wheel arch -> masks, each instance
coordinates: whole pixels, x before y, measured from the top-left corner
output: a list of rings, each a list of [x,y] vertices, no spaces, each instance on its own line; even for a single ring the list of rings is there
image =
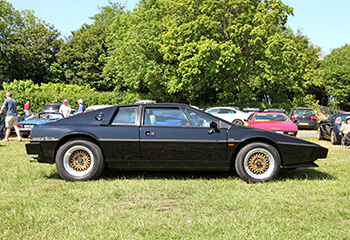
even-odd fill
[[[98,140],[95,136],[87,133],[71,133],[61,138],[58,142],[56,146],[54,158],[55,160],[57,152],[60,147],[66,143],[73,140],[86,140],[91,142],[97,145],[101,150],[104,158],[105,158],[105,155],[103,149]]]
[[[254,137],[256,138],[251,138],[243,140],[235,149],[232,155],[231,160],[230,167],[231,169],[235,169],[235,162],[238,154],[242,148],[249,144],[254,143],[264,143],[269,144],[274,147],[277,151],[280,157],[282,167],[284,165],[283,162],[283,157],[281,153],[280,149],[276,143],[272,140],[267,138],[261,137]]]

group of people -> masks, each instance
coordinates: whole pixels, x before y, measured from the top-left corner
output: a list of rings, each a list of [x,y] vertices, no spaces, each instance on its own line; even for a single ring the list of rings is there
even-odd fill
[[[70,104],[69,106],[69,102],[66,98],[61,106],[60,105],[59,112],[65,117],[67,117],[71,115],[71,111],[72,111]],[[83,105],[83,100],[81,99],[80,98],[77,102],[79,106],[77,113],[78,114],[84,113],[85,109]]]
[[[18,127],[18,114],[17,109],[18,105],[16,100],[12,98],[12,92],[7,92],[6,95],[6,100],[4,101],[0,110],[1,115],[6,108],[6,112],[5,125],[6,131],[5,138],[1,141],[3,142],[7,142],[9,138],[11,131],[12,126],[15,130],[17,137],[18,142],[22,141]],[[71,105],[70,107],[69,102],[66,98],[63,103],[60,107],[59,112],[65,117],[67,117],[71,115]],[[83,100],[79,99],[77,102],[79,106],[77,114],[79,114],[84,113],[85,109],[83,105]],[[24,105],[24,112],[27,117],[30,113],[30,101],[27,101]]]

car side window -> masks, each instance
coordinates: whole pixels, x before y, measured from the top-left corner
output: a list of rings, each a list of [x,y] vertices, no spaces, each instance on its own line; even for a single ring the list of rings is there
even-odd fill
[[[236,111],[229,109],[220,109],[218,113],[221,114],[235,114],[236,112]]]
[[[145,108],[144,121],[144,125],[159,126],[173,126],[190,127],[191,125],[190,123],[182,111],[178,108],[157,108],[151,107],[153,108]]]
[[[219,110],[220,109],[212,109],[208,111],[208,113],[213,114],[218,114]]]
[[[195,127],[204,127],[208,128],[210,127],[210,123],[213,121],[217,123],[217,121],[216,120],[205,115],[191,110],[192,109],[187,109],[184,110],[185,114],[190,121],[192,126]]]
[[[335,122],[333,123],[337,124],[341,124],[342,122],[342,118],[343,117],[339,116],[335,119]]]
[[[137,107],[120,107],[117,114],[113,120],[112,124],[126,124],[135,125],[136,123]]]

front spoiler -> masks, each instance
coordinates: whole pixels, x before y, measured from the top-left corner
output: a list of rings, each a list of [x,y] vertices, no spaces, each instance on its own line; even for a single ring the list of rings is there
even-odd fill
[[[316,163],[312,162],[306,162],[308,163],[303,163],[295,164],[287,165],[283,166],[283,168],[288,169],[303,168],[315,167],[319,167]]]

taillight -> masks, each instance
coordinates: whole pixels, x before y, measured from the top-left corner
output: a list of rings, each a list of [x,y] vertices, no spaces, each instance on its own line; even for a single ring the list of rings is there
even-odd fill
[[[22,125],[19,125],[16,127],[21,128],[22,128]]]
[[[297,119],[297,116],[295,115],[291,115],[290,119]]]
[[[58,112],[60,110],[56,109],[55,112]]]
[[[45,109],[43,109],[42,112],[45,112]]]
[[[311,116],[312,121],[313,120],[317,120],[317,118],[314,114],[313,116]]]

